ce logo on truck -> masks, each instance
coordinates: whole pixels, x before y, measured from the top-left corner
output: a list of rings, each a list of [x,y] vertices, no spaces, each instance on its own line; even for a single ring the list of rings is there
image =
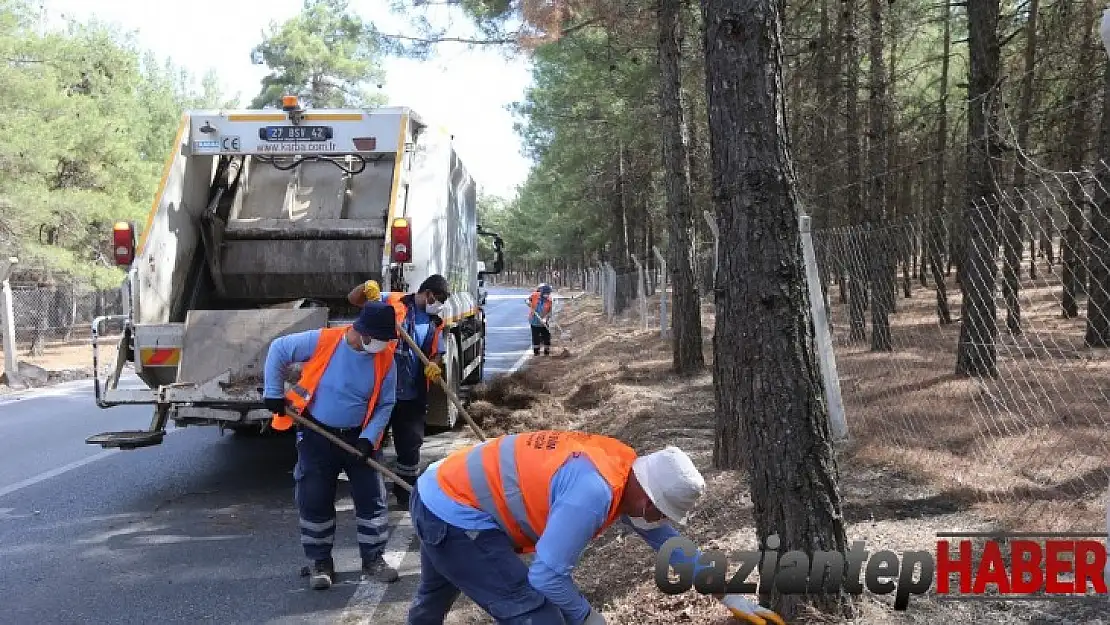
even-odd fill
[[[222,151],[229,152],[237,152],[241,150],[240,136],[226,136],[221,139],[221,145]]]

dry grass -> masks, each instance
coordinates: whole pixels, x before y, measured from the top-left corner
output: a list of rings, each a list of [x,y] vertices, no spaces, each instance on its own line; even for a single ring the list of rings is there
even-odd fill
[[[1106,483],[1092,476],[1106,473],[1105,435],[1097,426],[1098,409],[1108,404],[1071,395],[1014,390],[1030,376],[1046,380],[1076,388],[1100,389],[1106,372],[1101,363],[1055,358],[1046,345],[1075,345],[1076,322],[1050,321],[1034,304],[1026,307],[1027,336],[1021,340],[1006,338],[1000,350],[1003,376],[983,385],[953,377],[957,325],[939,327],[932,316],[933,294],[919,289],[912,300],[899,299],[899,312],[892,317],[896,347],[894,354],[872,354],[863,346],[837,346],[837,358],[853,441],[838,457],[849,540],[865,540],[870,550],[934,550],[937,532],[1006,529],[1098,529],[1102,515],[1101,493]],[[568,358],[544,360],[541,377],[529,369],[479,390],[473,412],[490,435],[541,428],[570,428],[615,435],[646,452],[674,443],[689,452],[707,479],[708,490],[685,533],[702,546],[730,549],[750,548],[756,544],[745,474],[711,469],[714,428],[713,386],[709,372],[687,381],[669,374],[670,350],[655,331],[640,331],[632,319],[612,325],[602,317],[598,300],[586,297],[570,306],[559,321],[576,339],[567,344]],[[715,601],[690,593],[667,597],[654,587],[650,547],[620,529],[610,529],[588,548],[573,577],[593,604],[604,610],[609,622],[634,624],[735,623]],[[894,612],[891,596],[862,596],[856,623],[967,623],[1096,622],[1102,603],[956,603],[939,601],[929,595],[912,598],[908,612]],[[491,619],[464,598],[446,621],[452,625],[490,623]],[[707,361],[711,357],[712,308],[706,305],[704,316]],[[1040,350],[1038,358],[1015,358],[1019,346]],[[813,615],[795,622],[830,622],[829,617]],[[1027,294],[1039,294],[1030,284]]]

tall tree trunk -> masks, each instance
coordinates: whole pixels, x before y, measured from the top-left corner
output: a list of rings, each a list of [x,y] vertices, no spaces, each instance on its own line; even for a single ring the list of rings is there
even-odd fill
[[[1086,292],[1086,256],[1083,235],[1084,228],[1083,209],[1087,200],[1077,176],[1070,176],[1065,192],[1069,200],[1065,215],[1065,227],[1062,252],[1063,269],[1061,303],[1064,318],[1075,318],[1078,314],[1078,298]],[[1093,46],[1092,35],[1095,18],[1094,0],[1084,0],[1082,18],[1083,35],[1074,85],[1069,91],[1066,108],[1068,112],[1069,128],[1067,135],[1068,166],[1075,171],[1083,167],[1087,148],[1087,137],[1090,130],[1088,119],[1091,68],[1093,64],[1092,52]]]
[[[970,59],[968,97],[968,198],[964,209],[966,238],[964,267],[961,272],[962,298],[962,320],[957,352],[956,374],[993,377],[997,375],[996,326],[996,307],[994,294],[997,278],[997,249],[998,204],[991,154],[996,123],[996,91],[1000,67],[1000,49],[997,32],[999,13],[999,0],[973,0],[968,5]]]
[[[710,139],[717,218],[723,240],[721,266],[723,281],[730,286],[717,295],[714,382],[717,405],[717,434],[713,460],[717,467],[734,468],[748,464],[757,537],[762,543],[771,533],[780,536],[780,550],[847,552],[847,541],[838,484],[838,469],[833,449],[811,329],[812,323],[802,262],[795,177],[784,120],[780,1],[776,0],[703,0],[706,18],[705,49]],[[850,601],[842,589],[833,594],[810,596],[821,609],[851,614]],[[768,603],[789,620],[797,617],[804,597],[772,594]]]
[[[889,270],[891,252],[890,237],[884,226],[887,208],[887,187],[886,183],[888,152],[886,129],[886,69],[883,59],[883,21],[881,0],[869,0],[869,115],[870,119],[868,157],[868,216],[870,246],[868,247],[871,306],[871,351],[892,351],[892,344],[889,317],[893,292],[892,277]]]
[[[1099,348],[1110,347],[1110,190],[1110,171],[1105,163],[1110,163],[1110,63],[1104,69],[1103,105],[1097,151],[1100,161],[1095,192],[1096,205],[1092,210],[1090,243],[1091,257],[1091,287],[1088,299],[1085,341],[1087,346]]]
[[[927,247],[928,260],[936,293],[936,306],[939,323],[945,325],[952,323],[947,294],[945,273],[942,269],[942,247],[948,240],[946,229],[945,203],[947,178],[946,167],[947,163],[948,125],[947,101],[951,50],[951,8],[948,0],[943,1],[943,27],[944,31],[936,144],[937,157],[932,211],[929,221],[929,229]]]
[[[625,173],[625,151],[623,139],[619,139],[617,147],[617,169],[616,192],[612,202],[612,217],[610,223],[608,261],[616,272],[616,281],[615,296],[613,300],[613,314],[619,314],[627,308],[629,301],[629,288],[633,281],[629,279],[630,253],[627,224],[627,187]]]
[[[1006,218],[1003,234],[1004,238],[1004,272],[1003,291],[1007,309],[1007,329],[1011,334],[1018,335],[1022,333],[1020,318],[1021,314],[1018,296],[1022,242],[1022,215],[1028,211],[1026,176],[1030,164],[1025,153],[1031,149],[1028,141],[1034,100],[1034,74],[1036,67],[1037,33],[1039,0],[1030,0],[1029,15],[1026,25],[1026,38],[1024,54],[1024,72],[1022,76],[1017,135],[1016,139],[1018,147],[1013,179],[1014,199],[1007,203]],[[1030,245],[1031,258],[1035,258],[1035,249]],[[1031,272],[1035,271],[1035,263],[1031,261]]]
[[[681,0],[661,0],[658,12],[658,49],[660,72],[660,105],[663,138],[662,157],[665,174],[667,211],[671,234],[668,261],[673,288],[673,368],[679,375],[690,375],[705,367],[702,344],[700,299],[694,272],[692,245],[693,218],[690,175],[686,141],[686,127],[682,99],[680,51],[684,35],[682,20],[680,16]]]
[[[865,218],[862,200],[862,155],[860,141],[860,121],[858,109],[859,77],[858,39],[856,30],[857,0],[841,0],[846,63],[845,110],[845,143],[847,159],[846,176],[848,186],[845,209],[848,225],[859,225]],[[849,273],[849,340],[854,342],[866,340],[866,261],[865,236],[855,227],[855,233],[846,235]]]

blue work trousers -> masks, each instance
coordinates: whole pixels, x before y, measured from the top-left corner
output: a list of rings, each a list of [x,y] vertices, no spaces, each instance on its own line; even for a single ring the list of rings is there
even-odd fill
[[[508,536],[499,530],[466,531],[444,522],[423,505],[418,489],[414,489],[411,497],[410,511],[415,532],[420,540],[421,574],[420,583],[407,617],[407,625],[441,625],[455,600],[463,593],[494,618],[499,625],[565,625],[566,621],[560,609],[529,584],[527,567],[515,552]]]
[[[369,466],[362,460],[312,430],[301,429],[296,433],[298,458],[294,469],[295,497],[299,513],[300,538],[306,557],[312,560],[323,560],[331,557],[336,527],[335,503],[339,473],[344,470],[348,477],[351,496],[354,503],[359,551],[364,560],[374,560],[383,553],[388,537],[388,512],[384,480],[380,473]],[[336,435],[352,446],[358,442],[359,428],[354,428]],[[379,462],[383,460],[380,449],[373,458]]]
[[[397,457],[394,469],[395,473],[410,485],[414,485],[418,476],[420,461],[420,452],[424,439],[427,411],[427,404],[419,400],[398,400],[392,410],[389,425],[392,430],[393,442]]]

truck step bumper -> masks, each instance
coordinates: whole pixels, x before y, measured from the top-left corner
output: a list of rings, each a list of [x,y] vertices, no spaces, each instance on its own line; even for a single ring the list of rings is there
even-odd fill
[[[126,430],[128,431],[106,432],[91,436],[86,439],[87,444],[99,445],[106,449],[116,448],[126,450],[159,445],[163,442],[166,430]]]

